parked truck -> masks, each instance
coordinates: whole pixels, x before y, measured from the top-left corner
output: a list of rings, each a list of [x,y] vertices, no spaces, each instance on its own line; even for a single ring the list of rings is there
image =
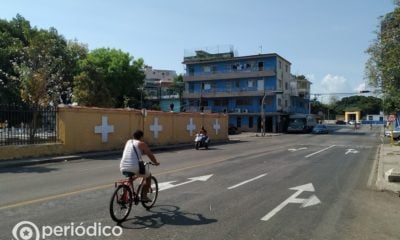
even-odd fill
[[[314,127],[317,123],[317,119],[315,115],[311,114],[294,114],[289,116],[289,122],[287,130],[287,132],[292,133],[302,133],[311,132]]]

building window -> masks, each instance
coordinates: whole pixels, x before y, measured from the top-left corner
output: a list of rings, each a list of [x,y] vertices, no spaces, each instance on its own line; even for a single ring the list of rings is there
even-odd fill
[[[283,68],[282,67],[282,63],[279,59],[279,69]]]
[[[289,83],[285,82],[285,90],[288,90],[288,84]]]
[[[237,127],[240,128],[241,126],[241,117],[237,117]]]
[[[248,126],[249,128],[253,128],[253,118],[251,115],[249,118],[249,125]]]
[[[214,101],[214,105],[216,106],[223,107],[227,107],[228,105],[228,101],[229,103],[228,99],[215,99]]]
[[[289,65],[286,65],[286,72],[289,72]]]
[[[252,105],[251,102],[251,98],[239,98],[237,99],[236,100],[236,106],[248,106]]]
[[[225,87],[226,85],[226,91],[232,91],[233,85],[232,81],[226,81]]]
[[[203,66],[203,71],[207,73],[211,72],[211,66]]]
[[[240,80],[235,80],[235,86],[236,88],[240,88]]]
[[[282,80],[278,80],[278,89],[282,89]]]
[[[248,88],[252,88],[257,87],[257,81],[255,80],[248,80]]]
[[[193,76],[194,74],[194,67],[190,67],[188,68],[189,76]]]
[[[261,61],[259,62],[258,63],[258,69],[259,71],[263,71],[264,65],[265,64]]]

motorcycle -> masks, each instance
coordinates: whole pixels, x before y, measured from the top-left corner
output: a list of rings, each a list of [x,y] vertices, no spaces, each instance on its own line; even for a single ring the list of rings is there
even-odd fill
[[[209,149],[208,148],[210,142],[209,138],[205,135],[201,133],[197,133],[195,137],[195,149],[197,150],[202,147],[204,147],[205,149]]]

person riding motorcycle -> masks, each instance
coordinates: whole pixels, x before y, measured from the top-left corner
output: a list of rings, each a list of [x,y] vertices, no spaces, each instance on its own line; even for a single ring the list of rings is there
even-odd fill
[[[195,148],[198,149],[200,147],[206,147],[204,148],[208,149],[209,139],[207,132],[203,126],[202,125],[200,132],[196,134],[195,143]]]

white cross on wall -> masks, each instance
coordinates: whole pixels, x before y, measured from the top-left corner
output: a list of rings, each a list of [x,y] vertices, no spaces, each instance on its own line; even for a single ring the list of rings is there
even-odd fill
[[[196,129],[196,125],[194,124],[193,123],[193,118],[190,118],[190,123],[188,124],[186,129],[189,131],[190,131],[190,135],[191,137],[193,133],[193,129],[194,130]]]
[[[106,116],[102,116],[102,124],[98,126],[95,126],[94,132],[98,134],[101,133],[102,139],[102,143],[104,143],[108,142],[108,134],[114,132],[114,126],[112,125],[108,125],[108,117]]]
[[[150,132],[151,130],[154,134],[154,138],[158,138],[159,132],[162,131],[163,127],[162,129],[162,125],[159,125],[158,121],[160,120],[156,117],[155,116],[153,125],[150,125]]]
[[[221,127],[218,121],[218,120],[217,118],[213,126],[214,130],[215,128],[216,134],[217,135],[218,135],[218,131]]]

